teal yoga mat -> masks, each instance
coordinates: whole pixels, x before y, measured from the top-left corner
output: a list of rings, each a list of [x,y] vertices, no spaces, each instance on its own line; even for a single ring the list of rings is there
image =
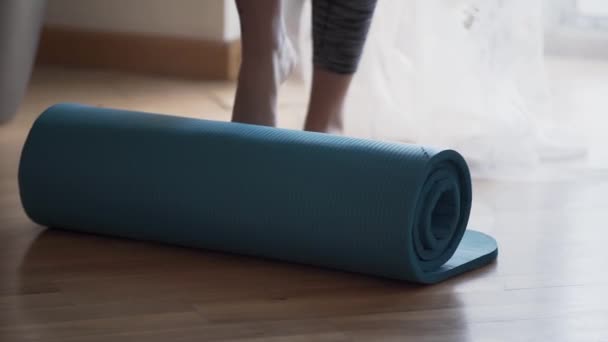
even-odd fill
[[[497,243],[489,235],[466,229],[471,205],[471,180],[465,160],[456,152],[420,146],[365,140],[324,134],[83,106],[74,104],[60,104],[47,109],[34,123],[23,149],[19,172],[20,192],[24,209],[33,221],[49,227],[258,256],[422,283],[434,283],[489,263],[497,257]]]

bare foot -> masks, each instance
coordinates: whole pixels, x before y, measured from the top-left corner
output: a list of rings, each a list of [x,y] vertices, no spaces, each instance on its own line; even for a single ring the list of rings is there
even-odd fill
[[[313,72],[313,78],[307,116],[305,121],[304,130],[311,131],[339,134],[343,132],[343,110],[344,102],[352,77],[350,74],[339,74],[316,67]]]
[[[249,54],[244,53],[239,75],[237,90],[234,104],[232,121],[246,123],[271,126],[276,125],[276,113],[278,89],[283,82],[287,79],[294,69],[296,64],[296,54],[292,44],[282,28],[279,36],[269,49],[260,47]]]

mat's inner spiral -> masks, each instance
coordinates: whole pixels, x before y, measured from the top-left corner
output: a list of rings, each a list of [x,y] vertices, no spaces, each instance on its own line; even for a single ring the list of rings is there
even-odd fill
[[[461,186],[461,176],[458,168],[448,162],[441,162],[430,173],[421,191],[420,198],[419,211],[416,216],[413,232],[413,241],[416,254],[421,262],[422,270],[433,270],[444,264],[452,255],[466,228],[470,207],[465,203],[470,203],[470,194],[469,190]]]

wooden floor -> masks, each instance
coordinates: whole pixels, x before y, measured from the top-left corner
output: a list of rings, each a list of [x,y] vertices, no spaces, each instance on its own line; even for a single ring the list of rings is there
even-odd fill
[[[28,128],[37,113],[52,103],[68,101],[227,120],[233,89],[231,84],[176,81],[101,72],[45,69],[37,71],[26,99],[15,122],[0,127],[0,341],[129,341],[201,341],[205,340],[264,341],[608,341],[608,169],[597,166],[570,170],[570,175],[543,182],[517,181],[476,181],[471,225],[496,237],[500,245],[499,261],[491,266],[435,286],[422,287],[387,280],[315,268],[195,250],[47,230],[29,221],[20,205],[16,180],[19,153]],[[301,123],[304,101],[297,88],[285,92],[281,106],[281,126],[296,127]],[[597,80],[598,70],[587,73],[597,84],[581,95],[585,101],[596,100],[593,110],[600,116],[608,85]],[[594,130],[591,141],[606,141],[605,127]],[[595,157],[605,152],[605,144],[597,147]],[[608,66],[600,69],[608,81]]]

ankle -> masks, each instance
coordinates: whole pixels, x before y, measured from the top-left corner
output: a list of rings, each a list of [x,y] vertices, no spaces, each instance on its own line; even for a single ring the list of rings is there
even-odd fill
[[[341,134],[343,130],[343,120],[341,114],[327,116],[321,115],[316,116],[314,115],[308,115],[304,126],[304,130],[308,131],[317,132],[337,134]]]
[[[296,63],[293,50],[290,45],[283,51],[274,51],[270,53],[259,53],[248,55],[243,54],[243,57],[239,73],[239,82],[250,80],[256,83],[260,86],[270,86],[276,88],[286,80],[292,72]]]

